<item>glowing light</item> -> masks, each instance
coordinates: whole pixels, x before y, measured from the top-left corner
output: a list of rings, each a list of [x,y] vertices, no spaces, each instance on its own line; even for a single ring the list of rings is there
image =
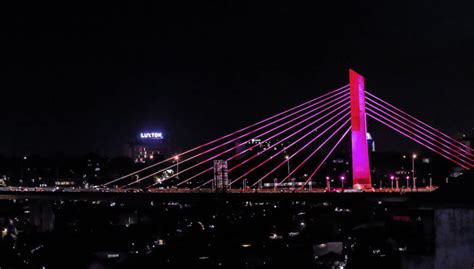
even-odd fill
[[[416,153],[415,155],[414,153],[412,156],[413,159],[416,159],[417,157]]]
[[[392,180],[396,179],[395,178],[395,176],[391,175],[390,178]]]

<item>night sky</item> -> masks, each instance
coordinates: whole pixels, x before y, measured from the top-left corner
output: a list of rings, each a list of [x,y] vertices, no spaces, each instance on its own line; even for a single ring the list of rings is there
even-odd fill
[[[347,83],[349,66],[364,75],[368,90],[448,133],[470,130],[474,125],[474,4],[470,1],[366,1],[306,1],[216,1],[155,1],[151,4],[118,5],[71,3],[20,3],[2,7],[1,96],[0,155],[49,154],[60,151],[72,154],[94,152],[111,156],[123,153],[123,146],[143,129],[161,130],[177,151],[204,142],[298,104]],[[379,150],[410,148],[413,144],[386,128],[369,121],[369,131],[373,132]]]

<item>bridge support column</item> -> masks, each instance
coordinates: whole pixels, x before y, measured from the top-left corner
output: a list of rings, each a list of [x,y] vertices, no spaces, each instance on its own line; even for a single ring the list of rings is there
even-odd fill
[[[353,189],[372,189],[369,162],[367,137],[365,105],[365,88],[364,77],[355,72],[355,71],[351,69],[349,70],[350,84],[351,116],[351,121],[352,127],[351,132],[352,140],[351,138],[352,146],[352,169]]]

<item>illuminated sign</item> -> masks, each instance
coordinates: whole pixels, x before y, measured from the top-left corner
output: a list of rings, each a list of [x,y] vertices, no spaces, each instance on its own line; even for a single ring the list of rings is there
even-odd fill
[[[163,134],[160,132],[143,132],[141,133],[140,134],[140,138],[143,139],[163,139]]]

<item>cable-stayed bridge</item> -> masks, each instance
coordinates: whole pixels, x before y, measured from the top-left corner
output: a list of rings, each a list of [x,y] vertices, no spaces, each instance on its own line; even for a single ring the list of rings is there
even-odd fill
[[[329,177],[321,172],[329,157],[345,144],[342,142],[350,136],[351,170],[340,176],[338,180],[351,182],[350,186],[345,186],[345,191],[373,192],[369,155],[366,118],[371,118],[385,126],[452,162],[463,169],[468,170],[474,167],[474,150],[426,123],[369,92],[365,88],[364,77],[349,69],[349,84],[326,93],[313,99],[238,130],[183,152],[164,160],[109,181],[96,189],[84,189],[75,191],[140,192],[165,193],[174,192],[182,193],[203,192],[286,192],[329,192],[335,189],[331,187]],[[420,190],[416,187],[416,175],[413,167],[410,184],[407,176],[405,191],[431,191],[433,187]],[[396,186],[384,191],[399,191],[398,177]]]

